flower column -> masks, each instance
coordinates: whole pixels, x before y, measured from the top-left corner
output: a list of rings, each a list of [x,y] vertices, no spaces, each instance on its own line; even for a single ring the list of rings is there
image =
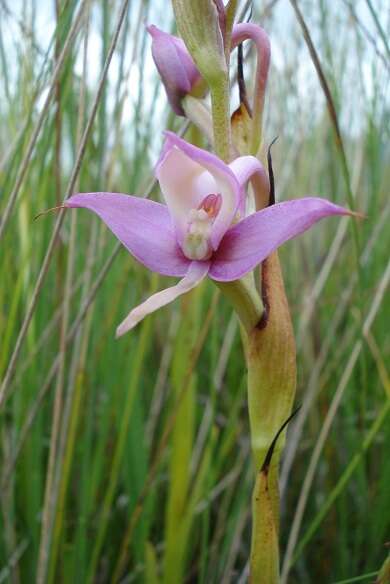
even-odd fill
[[[279,581],[279,503],[278,470],[284,437],[278,439],[271,459],[266,457],[275,436],[291,412],[296,386],[296,360],[294,336],[277,252],[273,252],[263,263],[261,270],[261,286],[263,301],[263,313],[256,325],[243,333],[248,374],[248,402],[252,449],[257,476],[252,501],[252,536],[250,566],[250,580],[255,583],[273,584]],[[229,114],[229,87],[228,62],[222,65],[224,58],[223,27],[227,20],[221,21],[221,3],[210,1],[195,3],[184,0],[173,0],[178,29],[198,68],[210,87],[215,151],[227,162],[232,150],[230,123],[226,125]],[[254,101],[254,113],[248,151],[239,151],[241,155],[248,154],[251,147],[256,151],[261,142],[261,125],[270,53],[268,39],[260,27],[238,25],[233,32],[232,41],[234,46],[249,36],[255,41],[258,50],[257,79]],[[224,283],[222,289],[234,302],[238,314],[249,311],[244,307],[246,296],[236,292],[240,287],[232,283]],[[268,201],[267,192],[255,188],[257,210],[261,210]],[[207,41],[210,46],[204,51]]]

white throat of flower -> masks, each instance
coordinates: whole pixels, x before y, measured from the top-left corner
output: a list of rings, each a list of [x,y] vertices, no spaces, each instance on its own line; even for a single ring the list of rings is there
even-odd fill
[[[197,209],[190,209],[187,226],[187,231],[185,235],[182,248],[186,257],[192,260],[205,260],[209,259],[212,253],[212,249],[209,242],[213,223],[220,210],[222,203],[222,196],[219,194],[209,194],[203,200]]]

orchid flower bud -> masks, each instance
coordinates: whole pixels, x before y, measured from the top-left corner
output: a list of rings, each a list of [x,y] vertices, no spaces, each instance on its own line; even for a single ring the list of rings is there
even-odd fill
[[[187,95],[196,93],[196,90],[201,93],[201,76],[198,70],[188,52],[183,41],[179,38],[169,34],[159,29],[155,25],[150,25],[146,28],[152,37],[152,55],[166,91],[168,99],[173,110],[178,115],[184,116],[185,114],[181,104],[182,99]]]
[[[225,56],[223,32],[220,28],[224,26],[224,6],[221,0],[181,0],[172,0],[178,30],[185,44],[201,74],[210,86],[217,82],[221,77],[227,75],[227,65]]]

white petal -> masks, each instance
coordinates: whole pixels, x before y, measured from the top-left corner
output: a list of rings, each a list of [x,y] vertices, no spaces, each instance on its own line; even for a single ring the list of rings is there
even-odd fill
[[[241,187],[232,170],[218,157],[187,142],[170,132],[166,132],[166,142],[161,156],[156,168],[156,175],[159,181],[166,201],[174,220],[178,234],[179,243],[181,244],[187,225],[187,215],[190,209],[198,207],[205,197],[211,194],[220,194],[222,198],[222,205],[212,227],[211,240],[212,247],[216,249],[227,230],[231,225],[239,205],[241,197]]]
[[[166,203],[173,219],[177,232],[180,244],[186,231],[190,215],[191,210],[198,208],[205,196],[210,193],[215,193],[217,189],[217,185],[212,175],[199,164],[195,162],[189,157],[177,148],[175,147],[168,152],[158,168],[156,174]]]
[[[161,291],[151,296],[144,302],[133,309],[125,319],[118,327],[116,333],[117,338],[121,336],[133,328],[149,314],[166,305],[173,301],[181,295],[187,292],[198,285],[207,274],[210,266],[209,262],[199,262],[195,261],[190,264],[187,274],[174,286]]]

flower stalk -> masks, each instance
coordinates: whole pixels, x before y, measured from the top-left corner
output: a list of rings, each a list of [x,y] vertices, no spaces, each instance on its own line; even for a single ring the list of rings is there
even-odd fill
[[[252,451],[256,473],[256,479],[252,497],[252,531],[250,561],[250,581],[257,584],[277,584],[279,580],[279,464],[285,437],[285,431],[274,446],[272,459],[265,464],[272,441],[291,412],[296,388],[296,356],[294,335],[277,252],[273,252],[260,267],[262,300],[256,288],[253,273],[238,281],[217,284],[233,305],[243,326],[243,337],[248,375],[248,405]],[[270,52],[268,38],[262,29],[248,25],[238,25],[233,40],[235,46],[247,38],[252,38],[257,46],[258,58],[250,146],[249,152],[256,154],[261,144],[262,124],[266,84],[268,73]],[[229,79],[228,74],[218,82],[210,85],[215,152],[226,161],[230,160],[231,148],[231,137]],[[254,176],[257,211],[269,203],[264,194],[264,188],[256,188],[256,175]]]
[[[248,274],[241,279],[231,282],[218,282],[217,285],[225,296],[230,302],[234,308],[245,331],[248,335],[254,329],[261,320],[263,313],[263,304],[260,296],[256,288],[253,274]]]
[[[250,423],[251,446],[256,472],[256,478],[252,498],[252,529],[250,563],[250,582],[261,584],[278,584],[280,575],[279,548],[280,504],[279,487],[279,464],[285,440],[285,421],[290,419],[296,388],[296,350],[294,333],[279,260],[278,252],[274,251],[262,264],[260,270],[261,289],[264,308],[261,322],[249,333],[245,350],[248,374],[248,407]],[[269,199],[266,204],[274,205],[275,200],[274,183],[271,154],[269,150],[268,159],[270,179]],[[264,208],[264,194],[258,189],[254,189],[256,209]],[[271,450],[271,457],[266,460]]]
[[[275,485],[277,482],[277,463],[272,463],[271,469],[261,470],[257,475],[252,497],[252,535],[250,559],[250,582],[254,584],[276,584],[279,580],[279,551],[278,547],[279,531],[278,520],[275,509],[279,507],[278,501],[273,500],[276,493]]]
[[[248,402],[251,432],[251,439],[252,451],[256,468],[260,468],[273,438],[285,420],[290,415],[294,399],[296,382],[296,360],[295,343],[291,320],[278,256],[275,252],[262,263],[262,280],[263,296],[265,306],[261,323],[249,333],[246,348],[246,356],[248,371]],[[277,458],[283,447],[285,437],[281,436],[275,449],[274,457]]]
[[[225,45],[226,37],[226,25],[225,10],[222,0],[199,0],[195,3],[191,0],[172,0],[178,28],[186,46],[202,76],[208,84],[211,98],[214,144],[216,154],[225,162],[229,162],[231,154],[230,103],[229,94],[229,74],[228,59],[230,52]]]
[[[262,263],[262,285],[265,308],[261,324],[248,335],[246,350],[248,377],[248,404],[250,424],[252,453],[256,469],[262,469],[271,441],[290,414],[294,400],[296,384],[296,357],[294,336],[277,251]],[[285,438],[284,430],[275,447],[272,459],[266,473],[262,470],[258,470],[252,500],[251,582],[262,584],[275,584],[279,582],[279,464]]]
[[[229,79],[227,74],[221,75],[220,79],[213,81],[210,88],[212,111],[213,133],[215,151],[220,158],[226,162],[230,161],[231,155],[231,135],[230,114],[229,103],[230,105],[229,90]]]

